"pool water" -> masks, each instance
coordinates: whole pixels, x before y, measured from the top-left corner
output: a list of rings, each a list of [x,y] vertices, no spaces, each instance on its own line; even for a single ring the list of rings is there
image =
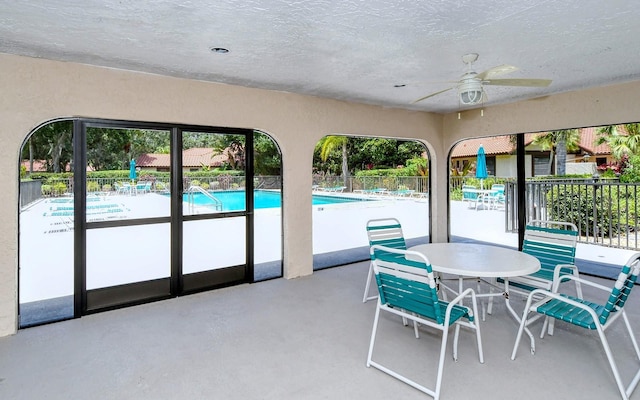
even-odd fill
[[[245,210],[245,191],[212,191],[211,194],[222,202],[223,206],[223,211],[234,211]],[[258,190],[254,192],[254,209],[277,208],[281,207],[281,192]],[[312,195],[312,205],[322,205],[352,202],[367,201],[364,199],[316,195]],[[201,206],[214,205],[210,198],[203,194],[199,193],[193,193],[193,199],[194,203]],[[189,195],[185,194],[182,201],[187,202]]]

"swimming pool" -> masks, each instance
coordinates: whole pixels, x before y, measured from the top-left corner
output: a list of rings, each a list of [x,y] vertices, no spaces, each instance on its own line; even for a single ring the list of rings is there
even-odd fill
[[[245,210],[245,190],[239,190],[237,191],[214,191],[208,192],[221,201],[223,205],[223,211],[234,211]],[[254,193],[254,209],[277,208],[281,207],[281,193],[276,191],[255,190]],[[323,205],[355,202],[368,201],[368,199],[364,199],[344,197],[320,195],[313,194],[312,199],[312,205]],[[194,204],[202,206],[214,205],[213,201],[205,195],[201,193],[192,193]],[[185,203],[189,201],[188,196],[190,195],[185,194],[182,199]]]

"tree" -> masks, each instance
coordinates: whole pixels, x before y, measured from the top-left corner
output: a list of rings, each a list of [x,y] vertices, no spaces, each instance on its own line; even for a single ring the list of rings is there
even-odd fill
[[[228,164],[231,169],[243,169],[245,165],[245,137],[241,135],[223,134],[221,135],[218,134],[214,135],[209,135],[212,141],[202,142],[196,147],[210,147],[217,151],[220,155],[226,153],[228,160]]]
[[[342,168],[343,186],[347,187],[348,185],[349,174],[347,146],[349,141],[349,138],[345,136],[326,136],[317,143],[320,149],[320,156],[323,161],[326,161],[333,150],[337,148],[341,148],[342,152]]]
[[[579,131],[576,129],[569,129],[567,130],[560,130],[538,135],[533,139],[532,143],[541,146],[543,150],[550,150],[549,163],[549,174],[551,174],[554,156],[556,153],[558,158],[556,175],[566,175],[566,161],[567,151],[575,151],[579,149],[580,137]]]
[[[281,166],[282,164],[280,151],[275,142],[267,135],[258,131],[254,131],[254,174],[259,175],[281,175]]]
[[[598,129],[597,132],[598,137],[596,140],[596,144],[601,144],[606,143],[610,148],[612,152],[612,156],[618,161],[622,159],[625,155],[630,156],[640,154],[640,123],[633,123],[631,124],[615,125],[605,126]]]
[[[28,158],[31,160],[45,160],[45,164],[47,172],[60,172],[65,171],[67,166],[71,163],[73,155],[72,136],[73,125],[72,121],[56,121],[41,127],[36,131],[32,135],[29,139],[29,146],[22,147],[22,159]]]
[[[86,135],[86,146],[87,164],[97,171],[108,170],[117,170],[128,169],[130,160],[138,157],[142,152],[134,151],[134,147],[131,143],[135,135],[140,133],[135,130],[106,128],[87,128]]]

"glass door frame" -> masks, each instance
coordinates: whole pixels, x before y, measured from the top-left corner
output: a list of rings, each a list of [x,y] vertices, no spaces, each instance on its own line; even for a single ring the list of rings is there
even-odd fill
[[[149,302],[241,283],[253,283],[254,243],[254,211],[253,182],[254,168],[253,129],[248,129],[112,120],[88,119],[73,119],[74,165],[79,167],[74,168],[74,297],[74,317]],[[119,128],[165,130],[170,132],[170,142],[171,164],[170,170],[171,192],[170,216],[110,221],[86,222],[86,167],[87,162],[86,149],[86,128]],[[168,293],[150,281],[133,284],[129,287],[117,287],[111,290],[101,290],[100,294],[87,291],[86,277],[87,259],[87,230],[114,227],[155,224],[170,223],[171,268]],[[245,137],[245,210],[219,213],[183,216],[182,144],[182,132],[215,133],[241,135]],[[190,221],[235,217],[244,216],[246,220],[245,249],[246,247],[246,264],[223,269],[217,272],[213,271],[197,278],[206,280],[195,285],[191,282],[188,275],[186,281],[182,271],[183,243],[183,223]],[[114,302],[114,298],[123,298],[122,302]],[[137,297],[138,291],[143,295]]]

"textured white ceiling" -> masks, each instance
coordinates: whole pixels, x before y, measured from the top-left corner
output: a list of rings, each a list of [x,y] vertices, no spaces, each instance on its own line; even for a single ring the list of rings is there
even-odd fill
[[[141,1],[119,0],[0,1],[0,52],[75,62],[196,79],[293,92],[386,106],[440,112],[450,112],[461,108],[454,90],[412,105],[414,99],[451,86],[447,81],[457,80],[466,70],[460,56],[472,52],[481,54],[474,67],[477,72],[502,64],[511,64],[521,69],[504,78],[544,78],[554,80],[548,88],[505,87],[487,86],[487,105],[510,102],[556,93],[640,79],[640,7],[635,0],[547,0],[291,0],[155,0]],[[227,54],[212,54],[210,47],[225,47],[231,51]]]

